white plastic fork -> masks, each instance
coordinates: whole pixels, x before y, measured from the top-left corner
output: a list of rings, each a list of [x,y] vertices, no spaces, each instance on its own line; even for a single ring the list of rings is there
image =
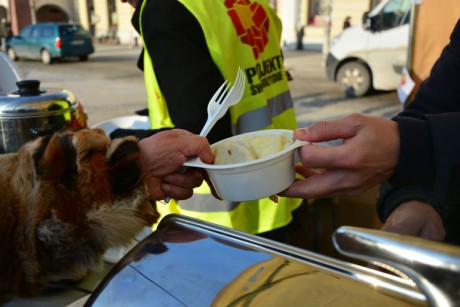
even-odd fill
[[[222,118],[228,110],[230,106],[237,104],[241,99],[244,93],[246,80],[244,73],[239,66],[238,72],[233,85],[231,89],[228,91],[230,84],[226,80],[216,92],[211,99],[208,104],[207,110],[208,116],[207,120],[199,136],[207,136],[207,135],[218,120]]]
[[[222,118],[230,107],[238,103],[241,99],[244,93],[245,88],[246,80],[245,76],[241,68],[239,67],[233,86],[228,90],[231,84],[227,81],[224,82],[215,93],[208,103],[207,109],[208,117],[206,122],[201,132],[200,131],[200,136],[205,137],[210,131],[217,121]],[[185,173],[188,167],[183,166],[177,171],[180,173]],[[165,203],[169,203],[171,197],[166,197],[164,201]]]
[[[224,82],[214,94],[208,103],[207,108],[207,120],[201,132],[200,131],[200,136],[204,136],[205,137],[209,133],[210,129],[205,129],[210,120],[215,112],[216,112],[220,105],[220,103],[226,95],[230,86],[230,84],[226,79]]]

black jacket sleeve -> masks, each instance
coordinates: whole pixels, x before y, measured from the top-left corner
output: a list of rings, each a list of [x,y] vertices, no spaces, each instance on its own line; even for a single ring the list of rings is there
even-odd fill
[[[185,129],[199,135],[207,119],[207,105],[209,100],[224,81],[223,77],[210,55],[201,26],[191,13],[178,1],[163,0],[147,0],[142,17],[144,45],[151,57],[159,85],[167,103],[171,118],[176,128]],[[219,120],[208,136],[210,143],[229,137],[231,133],[230,116],[228,112],[223,119]],[[139,4],[132,20],[134,27],[139,31]],[[142,67],[142,60],[138,63]]]
[[[389,182],[383,184],[377,206],[379,216],[383,222],[398,205],[405,201],[417,199],[431,204],[442,216],[447,232],[447,241],[452,240],[452,235],[460,232],[460,226],[456,226],[460,217],[460,159],[460,86],[460,20],[452,32],[450,41],[433,67],[429,77],[423,82],[412,103],[393,119],[398,122],[401,140],[401,147],[398,167],[394,176]],[[451,222],[457,219],[456,223]]]

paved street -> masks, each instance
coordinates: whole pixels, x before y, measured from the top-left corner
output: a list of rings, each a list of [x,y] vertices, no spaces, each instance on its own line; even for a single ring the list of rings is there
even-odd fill
[[[20,61],[16,62],[24,78],[41,80],[42,87],[52,87],[65,88],[75,93],[81,101],[89,115],[89,125],[114,117],[129,115],[146,106],[146,98],[142,73],[136,68],[136,62],[140,51],[140,47],[130,49],[126,46],[114,45],[97,45],[95,54],[91,56],[88,62],[80,62],[76,60],[68,60],[48,66],[36,61]],[[335,84],[327,80],[322,62],[323,55],[319,51],[311,50],[302,51],[285,51],[285,57],[286,67],[290,70],[294,80],[289,82],[294,100],[300,126],[304,126],[318,120],[338,117],[353,112],[358,112],[386,117],[390,117],[398,111],[400,106],[395,92],[378,93],[367,97],[356,99],[349,99],[337,88]]]
[[[86,63],[71,59],[48,66],[38,61],[20,61],[16,62],[24,78],[41,80],[41,87],[51,87],[64,88],[72,91],[83,104],[89,116],[89,124],[91,125],[110,118],[134,114],[135,110],[143,109],[146,105],[146,97],[142,72],[138,70],[136,64],[140,49],[130,49],[125,46],[103,45],[96,45],[96,51]]]

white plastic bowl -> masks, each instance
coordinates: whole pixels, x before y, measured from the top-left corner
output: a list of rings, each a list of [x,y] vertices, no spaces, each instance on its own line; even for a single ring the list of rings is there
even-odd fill
[[[226,200],[234,202],[255,200],[271,196],[276,194],[288,188],[293,182],[295,178],[295,149],[308,143],[293,139],[293,143],[280,151],[256,160],[233,164],[213,165],[204,163],[198,158],[194,158],[184,163],[184,166],[204,168],[209,175],[220,197]],[[276,129],[253,132],[235,136],[211,145],[212,147],[221,142],[240,138],[244,136],[252,136],[268,134],[287,134],[292,135],[293,131],[289,130]]]

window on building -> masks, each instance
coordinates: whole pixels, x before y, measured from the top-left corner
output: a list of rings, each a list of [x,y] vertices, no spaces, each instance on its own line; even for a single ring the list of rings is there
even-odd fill
[[[325,26],[327,22],[327,20],[326,16],[328,15],[329,7],[329,0],[309,0],[308,5],[309,3],[308,18],[308,23],[311,25],[321,26]]]
[[[117,18],[116,5],[115,0],[107,0],[108,9],[109,27],[108,33],[107,35],[109,39],[116,39],[117,35],[117,31],[118,25],[117,27],[118,22]]]
[[[94,10],[94,5],[93,0],[87,0],[87,7],[88,11],[87,12],[88,16],[87,16],[89,24],[89,31],[93,37],[95,34],[95,29],[96,29],[95,25],[96,23],[95,18],[96,16]]]
[[[115,1],[116,0],[107,0],[108,14],[109,21],[109,25],[117,24],[116,4]]]
[[[382,0],[371,0],[370,5],[370,7],[371,9],[378,5],[381,1]]]

